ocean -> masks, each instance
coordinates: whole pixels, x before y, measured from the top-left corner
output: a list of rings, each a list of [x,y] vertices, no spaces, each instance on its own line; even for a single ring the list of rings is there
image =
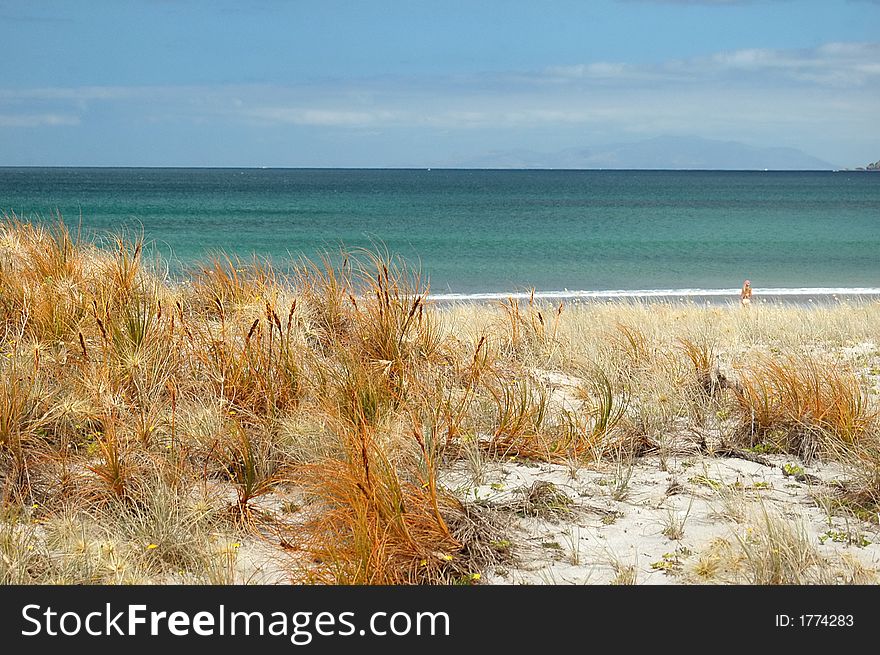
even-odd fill
[[[345,248],[382,247],[421,268],[435,297],[443,299],[488,299],[512,294],[570,298],[661,296],[725,297],[737,293],[744,279],[751,279],[756,296],[880,294],[880,173],[812,172],[314,169],[36,168],[0,168],[0,210],[33,220],[50,220],[57,213],[88,237],[110,231],[144,235],[150,248],[169,262],[172,272],[182,272],[219,251],[244,257],[263,256],[282,267],[296,259]]]

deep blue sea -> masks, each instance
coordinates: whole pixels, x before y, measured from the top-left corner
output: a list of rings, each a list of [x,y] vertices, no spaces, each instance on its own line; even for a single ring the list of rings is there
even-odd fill
[[[91,237],[114,231],[142,232],[150,244],[180,272],[218,251],[244,256],[267,256],[279,265],[340,247],[357,248],[378,244],[422,267],[435,295],[507,294],[532,288],[553,295],[613,295],[670,293],[710,295],[735,292],[747,277],[759,291],[833,293],[880,288],[880,173],[820,172],[465,170],[32,168],[0,168],[0,211],[35,220],[49,220],[56,213]]]

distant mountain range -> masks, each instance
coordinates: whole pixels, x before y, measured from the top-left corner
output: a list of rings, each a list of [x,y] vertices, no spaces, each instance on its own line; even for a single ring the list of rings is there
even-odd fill
[[[793,148],[769,147],[765,148],[750,146],[739,142],[714,140],[695,137],[662,136],[632,143],[621,143],[590,147],[570,148],[551,153],[544,153],[520,149],[497,151],[461,162],[456,165],[468,168],[543,168],[566,169],[688,169],[723,170],[834,170],[834,165]]]

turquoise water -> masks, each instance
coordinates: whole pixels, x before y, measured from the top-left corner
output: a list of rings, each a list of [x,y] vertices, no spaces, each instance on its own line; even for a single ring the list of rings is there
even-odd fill
[[[845,172],[554,171],[409,170],[0,168],[0,210],[44,219],[59,210],[69,224],[81,223],[86,231],[137,229],[179,270],[219,250],[247,256],[256,252],[282,264],[287,260],[339,246],[362,247],[377,242],[423,267],[435,294],[505,293],[532,287],[544,292],[630,290],[736,290],[747,277],[756,289],[880,288],[880,174]]]

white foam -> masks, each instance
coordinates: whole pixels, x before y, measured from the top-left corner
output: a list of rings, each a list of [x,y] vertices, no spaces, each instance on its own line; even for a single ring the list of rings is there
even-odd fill
[[[446,301],[502,300],[510,298],[517,300],[529,299],[532,295],[536,299],[640,298],[724,296],[739,297],[740,288],[713,289],[684,288],[680,289],[603,290],[573,290],[551,291],[524,291],[504,293],[500,292],[466,293],[432,293],[430,297],[435,300]],[[755,298],[763,296],[851,296],[880,295],[880,288],[870,287],[803,287],[801,288],[762,288],[753,292]]]

